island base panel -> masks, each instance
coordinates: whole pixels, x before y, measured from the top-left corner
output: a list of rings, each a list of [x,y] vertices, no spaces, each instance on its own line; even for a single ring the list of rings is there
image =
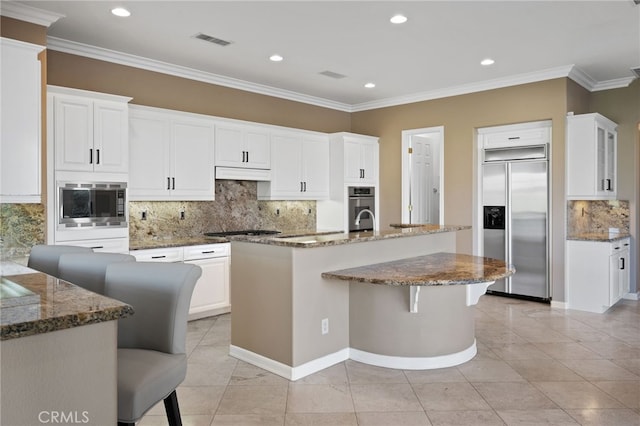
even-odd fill
[[[464,362],[473,357],[475,345],[474,307],[466,305],[466,286],[422,286],[420,295],[418,312],[411,312],[407,309],[410,298],[410,286],[392,286],[355,282],[351,282],[349,304],[350,348],[369,354],[401,358],[432,358],[461,353],[467,354],[457,358]]]

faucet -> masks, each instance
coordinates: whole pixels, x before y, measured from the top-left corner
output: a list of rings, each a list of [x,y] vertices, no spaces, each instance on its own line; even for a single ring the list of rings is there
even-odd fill
[[[373,226],[373,231],[375,234],[376,230],[376,222],[374,213],[370,210],[368,209],[362,209],[356,216],[354,224],[357,226],[360,224],[360,218],[363,213],[367,212],[371,215]]]

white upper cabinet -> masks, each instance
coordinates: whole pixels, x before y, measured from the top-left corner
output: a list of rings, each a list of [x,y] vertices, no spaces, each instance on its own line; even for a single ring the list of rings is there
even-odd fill
[[[214,126],[212,120],[195,115],[159,109],[133,106],[131,109],[129,129],[131,168],[129,175],[129,188],[130,200],[214,200]]]
[[[342,144],[342,154],[344,170],[344,183],[376,185],[378,182],[378,139],[373,137],[344,133],[332,135],[333,145],[339,150]],[[342,156],[338,155],[333,157],[338,159]]]
[[[307,134],[306,132],[282,132],[271,135],[271,162],[272,166],[271,181],[258,183],[258,198],[265,200],[316,200],[329,198],[329,141],[326,135]]]
[[[256,126],[223,122],[215,122],[215,150],[216,166],[244,168],[267,169],[271,169],[270,146],[269,133],[267,128]]]
[[[130,98],[71,89],[49,86],[49,102],[53,102],[53,123],[55,151],[55,170],[66,171],[127,173],[129,169],[128,126],[128,102]]]
[[[1,101],[0,178],[0,203],[41,203],[41,120],[42,116],[41,95],[41,64],[37,56],[45,47],[1,37],[0,42],[1,65],[0,80]]]
[[[567,174],[567,197],[571,199],[615,199],[617,195],[617,124],[597,113],[567,116],[567,150],[566,154]]]

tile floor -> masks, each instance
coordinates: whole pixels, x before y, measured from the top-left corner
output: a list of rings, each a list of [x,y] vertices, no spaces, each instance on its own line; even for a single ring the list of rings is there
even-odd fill
[[[640,425],[640,303],[624,300],[602,315],[555,309],[539,303],[485,295],[477,306],[476,322],[478,354],[473,360],[456,367],[425,371],[405,371],[379,368],[351,361],[347,361],[295,382],[291,382],[229,356],[230,316],[226,315],[190,322],[188,336],[189,365],[187,378],[177,391],[184,425],[226,425],[382,425],[386,426],[435,425],[599,425]],[[163,407],[160,403],[143,418],[139,425],[167,425]]]

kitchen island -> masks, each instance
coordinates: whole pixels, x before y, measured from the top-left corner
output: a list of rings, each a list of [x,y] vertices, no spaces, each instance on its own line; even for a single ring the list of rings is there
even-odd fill
[[[434,271],[437,277],[448,277],[448,285],[436,277],[407,285],[382,285],[366,282],[362,271],[347,279],[345,269],[379,266],[386,263],[439,253],[455,253],[456,232],[466,232],[471,228],[463,226],[431,226],[427,227],[408,227],[375,233],[329,233],[298,236],[245,237],[232,240],[231,295],[232,300],[231,355],[292,380],[296,380],[349,358],[358,358],[358,351],[399,358],[388,366],[399,368],[436,368],[458,364],[472,358],[476,352],[474,332],[474,305],[491,281],[514,272],[501,262],[491,263],[496,269],[477,269],[478,258],[466,257],[463,262],[443,264],[444,269]],[[371,349],[372,338],[365,329],[373,318],[377,322],[371,325],[382,338],[419,342],[418,346],[390,354],[379,348]],[[410,329],[402,329],[402,321],[415,323]],[[407,358],[421,358],[419,363],[406,363]],[[382,365],[375,360],[359,358],[365,362]]]
[[[117,320],[133,314],[133,308],[126,304],[91,292],[67,282],[18,264],[2,261],[0,265],[1,319],[0,323],[1,341],[1,410],[0,425],[31,425],[53,423],[100,425],[115,424],[117,420]]]

